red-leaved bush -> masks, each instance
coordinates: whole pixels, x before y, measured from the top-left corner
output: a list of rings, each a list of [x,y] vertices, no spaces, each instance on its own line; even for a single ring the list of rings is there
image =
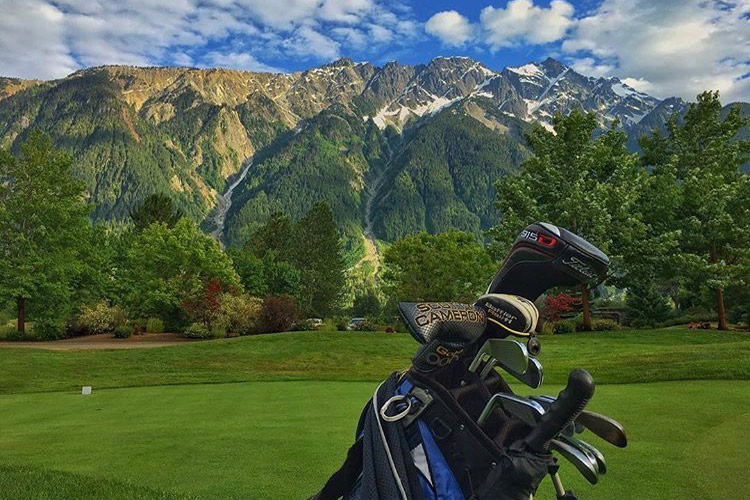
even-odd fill
[[[266,297],[263,301],[258,321],[258,333],[270,333],[281,332],[289,330],[298,319],[298,311],[296,301],[293,297],[282,295],[284,296],[272,296]]]
[[[558,321],[561,319],[561,315],[565,313],[576,311],[577,307],[581,305],[581,299],[578,297],[574,297],[563,292],[553,296],[546,296],[544,303],[544,310],[543,315],[546,321]]]
[[[227,291],[224,286],[217,277],[203,283],[203,288],[197,296],[184,299],[181,304],[191,322],[199,322],[209,325],[212,321],[220,308],[220,296]]]

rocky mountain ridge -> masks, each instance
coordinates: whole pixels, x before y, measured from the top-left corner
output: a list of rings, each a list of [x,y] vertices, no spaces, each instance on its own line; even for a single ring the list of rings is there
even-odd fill
[[[0,77],[0,147],[16,148],[34,127],[47,131],[57,146],[67,148],[77,159],[77,174],[87,183],[96,219],[121,219],[150,192],[168,192],[189,215],[232,244],[241,244],[254,227],[277,209],[296,216],[320,198],[338,207],[341,224],[353,242],[368,220],[373,237],[388,239],[419,230],[440,231],[453,226],[476,232],[486,229],[495,213],[479,205],[492,206],[493,179],[517,167],[525,156],[524,131],[535,123],[550,129],[553,116],[579,107],[596,114],[603,129],[618,121],[631,138],[634,149],[637,136],[662,126],[672,113],[682,113],[688,104],[678,98],[660,100],[629,87],[616,78],[596,78],[583,75],[553,59],[495,71],[477,61],[463,57],[439,57],[423,65],[406,65],[393,61],[380,66],[342,59],[321,67],[295,73],[260,73],[223,69],[111,67],[86,68],[60,80],[39,82]],[[397,218],[408,213],[411,222],[402,225]],[[476,186],[477,177],[487,186]],[[419,160],[430,154],[429,163]]]

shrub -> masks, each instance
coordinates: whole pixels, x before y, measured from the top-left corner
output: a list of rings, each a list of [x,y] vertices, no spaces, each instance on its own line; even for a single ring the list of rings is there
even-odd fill
[[[203,323],[199,322],[196,322],[191,324],[184,330],[183,335],[184,337],[192,339],[208,339],[213,338],[213,334],[209,327]]]
[[[262,307],[262,300],[248,295],[238,295],[224,294],[219,299],[219,306],[216,316],[212,322],[212,326],[218,328],[222,328],[224,332],[239,335],[246,335],[254,333],[257,329],[257,325]]]
[[[560,321],[562,313],[563,314],[576,311],[581,304],[581,297],[574,297],[565,293],[560,293],[553,296],[547,296],[544,301],[543,318],[546,320],[554,322]]]
[[[5,340],[12,341],[33,341],[38,340],[34,334],[27,332],[22,332],[15,330],[10,331],[5,334]]]
[[[680,325],[686,325],[692,323],[714,322],[718,320],[717,314],[713,312],[705,312],[695,311],[687,312],[682,311],[678,314],[675,314],[670,318],[660,323],[659,326],[666,327]]]
[[[119,325],[114,330],[114,337],[120,339],[127,339],[132,335],[134,330],[132,326],[128,325]]]
[[[296,301],[293,297],[287,296],[268,296],[263,301],[258,322],[258,333],[271,333],[288,331],[298,318],[298,313]]]
[[[125,324],[127,319],[125,314],[119,307],[110,305],[105,302],[100,302],[93,306],[85,306],[78,317],[74,322],[73,328],[67,330],[74,335],[87,335],[103,333],[113,333],[117,327]]]
[[[145,327],[145,331],[148,333],[162,333],[164,330],[164,324],[162,319],[155,317],[151,317],[146,320]]]
[[[338,318],[336,321],[336,330],[339,331],[347,331],[348,329],[348,324],[347,320],[342,318]]]
[[[559,334],[572,333],[576,331],[576,327],[577,323],[575,319],[569,319],[560,321],[554,323],[553,330],[553,334]]]
[[[540,335],[553,335],[555,332],[556,322],[548,321],[547,321],[543,323],[541,328]]]
[[[670,314],[670,310],[667,298],[652,284],[648,284],[641,286],[632,288],[628,290],[626,301],[628,308],[628,316],[630,324],[636,327],[648,327],[655,326],[667,320]]]
[[[594,319],[592,322],[592,327],[593,331],[607,331],[616,330],[620,329],[620,325],[615,321],[611,319]]]

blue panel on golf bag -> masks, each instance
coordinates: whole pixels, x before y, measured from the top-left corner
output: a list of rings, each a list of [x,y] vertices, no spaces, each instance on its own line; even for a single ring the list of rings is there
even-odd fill
[[[410,450],[415,464],[420,473],[420,481],[426,500],[464,500],[464,496],[456,479],[428,427],[422,420],[418,418],[417,422],[420,438]],[[405,380],[398,388],[398,393],[404,395],[412,389],[413,385],[409,380]]]

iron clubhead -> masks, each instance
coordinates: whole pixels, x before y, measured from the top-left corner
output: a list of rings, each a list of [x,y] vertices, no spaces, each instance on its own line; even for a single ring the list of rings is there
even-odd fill
[[[475,372],[484,358],[489,358],[487,363],[491,363],[493,359],[497,362],[509,367],[520,373],[526,373],[529,362],[529,356],[527,348],[523,343],[510,339],[498,339],[494,338],[488,340],[484,343],[468,368],[469,371]],[[486,365],[482,372],[484,378],[494,366],[494,362],[488,369]]]
[[[515,371],[510,367],[498,361],[498,365],[512,376],[531,388],[536,389],[541,387],[544,378],[543,375],[543,368],[541,364],[537,359],[532,357],[528,359],[528,364],[525,373]]]
[[[598,483],[599,477],[599,473],[595,459],[586,453],[571,445],[558,439],[553,439],[550,443],[550,450],[557,452],[572,464],[590,484],[594,485]]]
[[[605,459],[601,452],[593,446],[586,442],[574,437],[564,436],[558,437],[558,439],[571,445],[581,450],[589,456],[596,464],[600,475],[604,475],[607,471],[607,467]]]
[[[483,410],[477,422],[481,425],[488,419],[494,409],[499,407],[506,413],[511,416],[515,417],[532,427],[536,425],[546,410],[538,403],[530,399],[506,393],[498,393],[492,396],[492,397]]]

